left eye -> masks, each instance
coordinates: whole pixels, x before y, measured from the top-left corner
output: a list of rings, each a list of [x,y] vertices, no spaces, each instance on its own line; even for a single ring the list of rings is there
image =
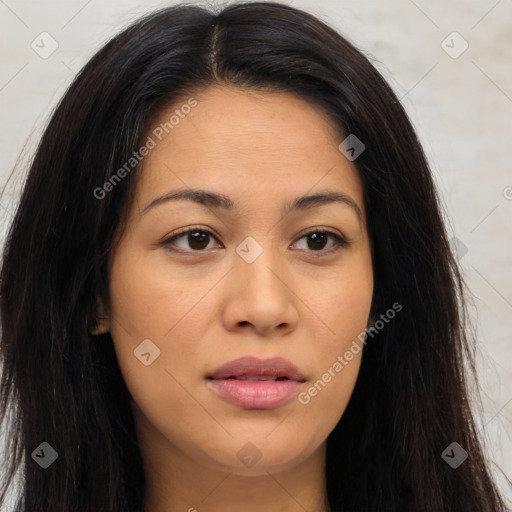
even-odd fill
[[[322,252],[322,254],[331,253],[349,245],[349,243],[343,238],[334,232],[316,229],[302,235],[298,240],[306,239],[306,243],[310,249],[312,247],[314,248],[312,252]],[[326,243],[329,238],[334,241],[330,249],[324,250]]]
[[[200,228],[190,228],[173,235],[162,243],[171,250],[175,250],[174,247],[178,247],[178,252],[204,252],[207,248],[212,239],[216,240],[216,238],[210,231]],[[334,232],[316,229],[304,234],[294,243],[298,243],[301,239],[306,239],[306,243],[311,252],[320,252],[323,254],[334,252],[343,247],[345,247],[350,244],[343,238]],[[179,246],[176,242],[182,238],[189,247]],[[330,237],[334,241],[329,249],[324,249]]]

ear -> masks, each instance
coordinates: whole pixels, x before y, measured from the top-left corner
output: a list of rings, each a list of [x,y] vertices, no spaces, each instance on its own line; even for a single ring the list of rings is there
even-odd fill
[[[104,334],[110,330],[110,320],[105,311],[105,308],[103,302],[100,297],[96,297],[96,319],[94,328],[89,330],[90,334],[95,335]]]

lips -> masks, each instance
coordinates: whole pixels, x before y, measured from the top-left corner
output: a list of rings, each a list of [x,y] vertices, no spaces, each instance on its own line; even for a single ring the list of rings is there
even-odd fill
[[[272,358],[263,360],[253,357],[245,357],[227,363],[206,377],[208,388],[224,400],[239,407],[247,409],[268,409],[275,408],[287,402],[300,388],[306,380],[300,371],[288,361],[282,358]]]
[[[232,379],[250,381],[254,381],[291,380],[303,383],[306,379],[293,364],[283,358],[277,357],[262,360],[255,357],[243,357],[238,359],[231,361],[214,371],[212,374],[207,376],[208,379],[218,380],[223,379]]]

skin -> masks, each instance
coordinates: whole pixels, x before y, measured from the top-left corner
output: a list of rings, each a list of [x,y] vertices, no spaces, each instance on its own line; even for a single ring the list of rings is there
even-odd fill
[[[230,86],[214,86],[192,95],[199,103],[145,157],[125,233],[111,257],[109,311],[102,310],[96,333],[111,331],[120,367],[133,400],[132,405],[147,477],[147,512],[189,511],[258,512],[269,510],[284,512],[327,511],[325,476],[326,439],[341,417],[351,396],[360,366],[361,351],[305,405],[296,396],[274,409],[245,409],[224,401],[209,388],[205,377],[224,363],[242,356],[281,356],[295,364],[307,379],[300,391],[309,389],[344,354],[368,324],[373,288],[371,251],[366,225],[362,184],[355,166],[337,148],[345,137],[319,108],[288,93],[244,91]],[[239,208],[232,212],[206,207],[187,200],[163,202],[141,213],[154,199],[175,189],[206,189],[229,196]],[[281,206],[301,195],[322,191],[338,191],[351,197],[361,211],[361,218],[346,204],[334,203],[281,215]],[[318,227],[346,238],[351,244],[328,253],[337,244],[331,236],[318,248],[302,232]],[[178,230],[196,226],[213,233],[200,245],[186,234],[174,242],[175,251],[163,242]],[[133,353],[144,339],[149,339],[160,349],[160,355],[147,367]],[[250,235],[263,249],[262,255],[249,264],[235,250]],[[250,441],[262,457],[251,467],[245,466],[236,454]],[[187,99],[164,109],[152,127],[166,121]]]

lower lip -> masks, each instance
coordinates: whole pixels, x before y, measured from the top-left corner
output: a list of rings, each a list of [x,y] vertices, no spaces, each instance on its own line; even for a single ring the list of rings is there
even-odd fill
[[[247,381],[232,379],[210,379],[208,382],[213,391],[232,404],[245,408],[252,409],[267,409],[274,408],[283,404],[301,387],[302,383],[297,381],[290,380],[274,381]]]

